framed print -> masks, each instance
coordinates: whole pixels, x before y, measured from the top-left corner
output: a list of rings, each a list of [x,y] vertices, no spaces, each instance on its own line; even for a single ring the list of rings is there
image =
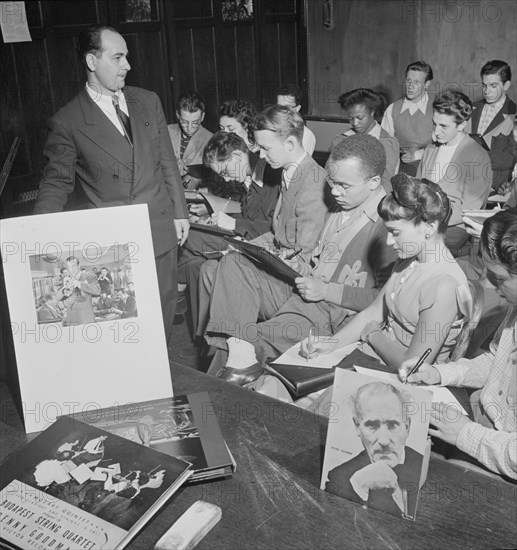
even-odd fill
[[[25,426],[27,432],[39,431],[58,416],[96,407],[103,407],[173,396],[157,280],[147,205],[134,205],[14,218],[0,221],[0,237],[2,258]]]
[[[243,21],[251,21],[253,18],[253,0],[223,0],[221,11],[223,23],[229,23]]]
[[[158,20],[157,11],[156,0],[123,0],[123,8],[121,14],[121,23],[135,23],[155,21]]]

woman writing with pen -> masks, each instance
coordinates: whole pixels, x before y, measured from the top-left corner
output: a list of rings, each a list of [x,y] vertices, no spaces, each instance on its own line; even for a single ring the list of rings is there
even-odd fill
[[[380,358],[383,363],[396,371],[406,359],[422,356],[427,347],[431,349],[427,360],[441,363],[447,360],[455,344],[458,334],[470,315],[471,297],[465,275],[443,242],[450,213],[450,205],[447,196],[438,185],[400,174],[392,178],[393,191],[379,205],[378,211],[388,231],[387,244],[393,247],[399,258],[388,281],[373,303],[357,315],[331,338],[322,338],[308,347],[307,341],[302,342],[302,355],[324,353],[360,340],[364,352]]]

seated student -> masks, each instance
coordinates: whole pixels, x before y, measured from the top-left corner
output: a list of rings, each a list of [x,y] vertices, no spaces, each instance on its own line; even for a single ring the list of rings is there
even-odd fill
[[[299,113],[301,108],[302,100],[302,93],[300,89],[296,84],[290,83],[277,89],[276,93],[278,105],[284,105],[294,110]],[[316,139],[314,134],[306,125],[304,128],[302,143],[303,147],[308,154],[312,157],[316,144]]]
[[[175,112],[178,124],[169,124],[168,128],[174,151],[177,159],[180,172],[185,188],[194,189],[198,186],[199,180],[189,174],[189,166],[199,165],[202,164],[202,157],[204,147],[212,135],[212,133],[202,126],[205,114],[205,102],[201,95],[196,92],[191,92],[186,94],[182,94],[178,99]]]
[[[241,100],[230,100],[225,102],[220,106],[219,113],[219,129],[223,132],[236,134],[243,139],[250,151],[257,153],[258,149],[254,139],[254,128],[253,123],[254,119],[257,114],[257,110],[254,105],[249,102]],[[236,200],[241,200],[243,196],[240,182],[237,189],[229,181],[223,182],[220,177],[219,180],[214,182],[209,182],[208,189],[211,193]],[[189,207],[189,212],[195,216],[202,217],[208,215],[208,210],[204,204],[192,204]]]
[[[432,366],[425,364],[409,378],[408,382],[475,388],[470,398],[474,417],[473,422],[467,417],[456,413],[445,403],[433,404],[430,434],[456,446],[494,472],[517,479],[517,382],[516,374],[517,356],[517,210],[501,211],[484,222],[481,238],[481,251],[488,273],[488,277],[508,303],[508,312],[490,346],[490,350],[473,359],[461,359],[455,362]],[[399,374],[404,381],[408,371],[417,360],[413,358],[404,363]]]
[[[468,209],[479,209],[484,207],[489,193],[492,181],[492,172],[491,163],[487,152],[470,137],[464,131],[472,112],[471,100],[461,92],[447,91],[433,101],[433,110],[434,142],[426,147],[422,160],[417,172],[417,176],[439,184],[450,200],[452,211],[445,242],[455,255],[468,238],[462,218],[462,211]]]
[[[431,66],[423,61],[415,61],[407,66],[405,73],[405,97],[389,105],[384,114],[381,125],[383,129],[399,141],[401,156],[400,171],[416,177],[416,172],[425,148],[432,140],[432,133],[433,129],[432,118],[433,113],[432,102],[426,92],[433,78],[433,72]]]
[[[255,139],[260,148],[260,154],[272,168],[282,168],[282,189],[273,217],[273,230],[262,235],[252,241],[273,251],[283,258],[296,254],[301,261],[309,262],[328,210],[324,200],[324,189],[326,173],[304,150],[301,142],[304,124],[300,115],[286,106],[272,105],[258,115],[255,121]],[[211,327],[221,327],[228,319],[233,326],[242,309],[246,309],[246,319],[251,318],[253,323],[257,321],[256,311],[244,304],[241,294],[244,290],[247,281],[243,278],[242,269],[250,271],[250,277],[257,272],[261,273],[257,277],[265,275],[258,267],[239,254],[230,252],[219,264],[213,285],[210,312]],[[275,292],[283,296],[290,291],[290,287],[286,282],[275,280]],[[226,349],[226,336],[217,336],[213,339],[222,349]],[[201,318],[198,331],[204,328],[206,320]],[[200,285],[211,284],[202,278]],[[207,341],[212,344],[212,337],[207,335]],[[238,308],[240,312],[234,312],[234,308]]]
[[[386,169],[381,182],[387,192],[391,191],[391,178],[398,172],[400,161],[399,159],[400,153],[399,143],[395,137],[389,135],[378,123],[375,118],[376,113],[380,110],[384,102],[383,98],[372,90],[360,88],[342,94],[339,98],[339,102],[352,127],[351,129],[335,137],[332,144],[335,144],[344,137],[348,137],[357,133],[366,133],[380,140],[385,149],[386,155]]]
[[[474,103],[471,121],[467,127],[466,132],[475,135],[477,139],[483,139],[489,149],[488,153],[492,162],[492,167],[494,172],[492,185],[495,190],[510,180],[513,167],[512,156],[505,152],[512,129],[513,119],[517,110],[516,105],[506,94],[511,84],[511,69],[507,62],[497,60],[493,60],[486,63],[481,69],[483,99]]]
[[[241,340],[228,339],[229,356],[225,367],[217,375],[223,379],[237,383],[246,383],[261,374],[263,361],[279,355],[306,335],[312,325],[317,325],[319,334],[332,334],[350,316],[368,306],[374,299],[389,276],[395,255],[385,244],[386,231],[377,211],[378,204],[386,194],[379,182],[385,169],[385,151],[377,139],[366,135],[356,135],[340,142],[332,151],[326,166],[328,174],[327,181],[336,205],[328,216],[319,240],[308,261],[293,262],[293,266],[301,275],[295,280],[296,288],[283,284],[279,279],[242,261],[228,266],[221,265],[219,277],[225,277],[214,292],[213,303],[214,311],[225,296],[216,294],[224,290],[231,309],[225,320],[231,319],[245,329],[237,335]],[[237,276],[241,277],[238,287],[234,286],[233,291],[238,293],[238,303],[230,297],[231,286],[225,284],[226,276],[236,281]],[[213,322],[208,328],[218,330]],[[263,321],[255,325],[258,316]]]
[[[254,120],[258,112],[255,106],[250,102],[242,100],[230,100],[225,102],[220,106],[219,113],[219,129],[224,132],[235,133],[243,139],[250,150],[254,152],[258,152],[258,147],[255,142],[254,133]]]
[[[326,353],[359,340],[363,341],[363,352],[378,356],[390,369],[397,369],[406,360],[415,356],[421,356],[427,348],[431,348],[430,357],[440,363],[445,362],[450,356],[461,328],[470,316],[472,301],[466,277],[444,244],[444,237],[450,212],[450,204],[446,194],[434,183],[421,181],[400,173],[392,179],[393,191],[379,204],[379,213],[385,224],[388,232],[387,244],[393,247],[399,258],[386,285],[371,305],[359,313],[340,331],[331,340],[323,338],[315,344],[315,353]],[[307,343],[302,341],[302,353],[307,354]]]
[[[273,215],[278,198],[280,188],[281,172],[270,168],[266,162],[248,149],[243,139],[233,133],[217,132],[207,143],[203,158],[204,164],[227,181],[237,181],[245,187],[241,214],[233,217],[221,212],[212,215],[211,220],[212,224],[235,233],[248,241],[270,230],[272,225]],[[191,231],[181,250],[178,265],[178,281],[189,286],[189,299],[194,329],[198,324],[198,308],[202,307],[205,312],[209,303],[198,303],[198,283],[201,266],[208,260],[210,270],[216,269],[219,256],[218,252],[227,249],[222,237],[204,231],[195,224],[191,224]]]

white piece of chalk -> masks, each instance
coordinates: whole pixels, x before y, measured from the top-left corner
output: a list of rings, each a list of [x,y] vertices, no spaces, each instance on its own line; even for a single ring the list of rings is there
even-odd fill
[[[156,543],[154,550],[192,550],[210,531],[220,520],[222,516],[222,512],[219,506],[203,501],[197,501],[187,509]]]

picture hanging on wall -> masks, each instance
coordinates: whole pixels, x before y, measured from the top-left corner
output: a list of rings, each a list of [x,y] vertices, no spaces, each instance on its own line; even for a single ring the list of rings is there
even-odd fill
[[[241,21],[249,21],[253,19],[253,0],[223,0],[222,5],[222,22],[229,23]]]

